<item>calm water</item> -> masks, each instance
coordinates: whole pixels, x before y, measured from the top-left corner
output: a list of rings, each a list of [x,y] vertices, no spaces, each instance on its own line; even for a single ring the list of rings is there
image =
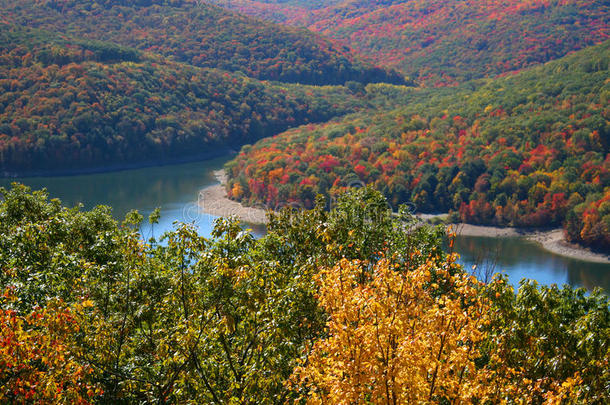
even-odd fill
[[[216,183],[212,171],[220,168],[226,159],[222,158],[203,162],[79,176],[29,178],[9,180],[0,178],[0,186],[8,186],[11,181],[19,181],[35,189],[46,187],[52,197],[58,197],[65,205],[72,206],[81,202],[87,210],[98,204],[112,205],[114,217],[121,218],[130,210],[137,209],[146,217],[155,207],[161,207],[162,213],[160,224],[155,226],[155,235],[160,235],[163,231],[171,229],[174,221],[193,222],[198,226],[201,234],[205,236],[210,234],[215,217],[200,212],[196,204],[199,190],[208,185]],[[517,285],[522,278],[532,278],[544,284],[569,284],[590,289],[599,286],[610,292],[610,265],[585,262],[567,258],[547,252],[536,244],[520,238],[500,238],[460,237],[454,246],[461,257],[461,262],[469,268],[476,263],[479,274],[488,271],[507,273],[512,284]],[[145,237],[151,234],[150,228],[144,227],[142,231]],[[263,231],[259,228],[250,226],[258,235]]]
[[[0,186],[7,187],[13,181],[17,181],[36,189],[47,188],[50,196],[58,198],[67,206],[73,206],[81,202],[86,210],[98,205],[110,205],[113,209],[113,215],[118,219],[122,219],[129,210],[137,209],[146,218],[157,206],[162,209],[160,223],[154,227],[154,232],[157,237],[166,230],[173,229],[173,221],[195,222],[203,235],[210,235],[215,217],[199,212],[196,203],[199,189],[217,183],[212,172],[224,164],[226,157],[202,162],[148,168],[97,174],[59,177],[45,177],[10,179],[0,179]],[[142,233],[147,237],[150,233],[149,226],[143,226]]]
[[[522,278],[536,279],[539,283],[549,285],[555,283],[559,285],[568,284],[575,286],[584,287],[590,290],[596,287],[601,287],[606,291],[610,291],[610,264],[587,262],[569,258],[551,253],[543,249],[536,243],[522,238],[514,237],[495,238],[462,236],[455,241],[455,249],[461,256],[461,263],[470,268],[476,264],[475,274],[480,278],[490,271],[495,272],[502,272],[508,275],[509,279],[513,285],[517,285]]]

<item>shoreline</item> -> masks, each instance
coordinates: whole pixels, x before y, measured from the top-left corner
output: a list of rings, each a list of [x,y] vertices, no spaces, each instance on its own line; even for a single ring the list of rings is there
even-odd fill
[[[221,169],[213,172],[215,177],[219,184],[213,185],[200,190],[198,198],[198,204],[201,210],[206,213],[211,215],[220,217],[237,216],[243,222],[258,225],[263,225],[267,223],[266,210],[262,208],[244,206],[240,203],[229,199],[224,186],[226,183],[227,177],[225,171]]]
[[[559,228],[547,230],[514,228],[507,227],[484,226],[461,223],[447,225],[458,235],[465,236],[498,238],[499,237],[516,237],[523,238],[536,243],[549,252],[562,256],[583,261],[606,264],[610,264],[610,254],[605,254],[592,251],[585,247],[567,242],[563,235],[563,230]],[[198,203],[202,211],[215,216],[225,216],[234,215],[246,223],[263,225],[267,223],[266,209],[258,207],[247,207],[228,198],[224,185],[227,179],[225,171],[221,169],[213,173],[219,183],[200,190]],[[436,215],[432,214],[415,214],[423,222],[437,217],[446,218],[447,214]]]
[[[218,151],[200,153],[186,157],[177,157],[155,160],[136,162],[113,163],[109,165],[78,168],[58,169],[43,170],[39,169],[19,172],[0,171],[0,179],[7,180],[26,178],[66,177],[116,172],[141,169],[152,167],[159,167],[198,162],[222,158],[226,156],[231,156],[237,153],[232,147],[216,150]]]
[[[525,229],[509,227],[504,228],[491,226],[481,226],[462,223],[457,224],[451,224],[456,234],[461,236],[488,237],[496,238],[501,237],[511,237],[522,238],[537,244],[547,251],[562,256],[578,260],[595,263],[610,264],[610,255],[593,251],[583,246],[565,241],[563,229],[558,228],[547,230]]]

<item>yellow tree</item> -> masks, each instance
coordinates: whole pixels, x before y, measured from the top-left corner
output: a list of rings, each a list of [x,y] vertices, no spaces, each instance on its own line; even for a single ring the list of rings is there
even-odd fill
[[[435,402],[444,399],[453,403],[468,402],[485,396],[485,376],[474,364],[479,355],[478,346],[484,338],[485,314],[489,306],[479,293],[480,282],[458,270],[453,254],[442,266],[427,263],[410,271],[398,270],[399,265],[383,259],[370,270],[361,262],[344,260],[333,268],[322,270],[317,277],[320,304],[329,314],[328,337],[316,342],[305,364],[295,370],[292,381],[304,387],[309,403],[382,403],[386,404]]]

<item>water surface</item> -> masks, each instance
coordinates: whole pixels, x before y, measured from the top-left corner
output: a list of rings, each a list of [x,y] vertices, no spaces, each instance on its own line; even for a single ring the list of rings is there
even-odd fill
[[[575,286],[584,287],[590,290],[596,287],[601,287],[606,291],[610,291],[610,264],[587,262],[555,254],[544,249],[537,243],[520,237],[503,237],[499,238],[462,236],[456,239],[454,247],[461,257],[459,261],[469,269],[476,265],[475,273],[479,278],[483,278],[490,273],[501,272],[507,274],[512,285],[518,285],[519,281],[525,278],[534,279],[543,284],[549,285],[554,283],[559,285],[568,284]]]
[[[19,181],[35,189],[47,188],[51,196],[61,199],[64,205],[71,206],[82,203],[87,210],[101,203],[113,207],[113,215],[118,219],[122,219],[126,213],[133,209],[139,210],[145,217],[157,207],[162,209],[161,222],[153,228],[155,236],[173,228],[174,221],[189,222],[197,225],[202,235],[209,236],[213,227],[214,217],[200,211],[197,204],[198,194],[203,187],[217,183],[212,172],[221,167],[227,158],[220,158],[209,161],[115,172],[74,176],[26,178],[9,180],[0,178],[0,186],[8,186],[11,181]],[[543,249],[536,243],[515,237],[493,238],[461,236],[456,242],[455,249],[461,256],[461,263],[470,268],[476,264],[479,275],[489,272],[505,272],[512,284],[517,285],[522,278],[534,279],[543,284],[568,284],[591,289],[598,286],[610,292],[610,265],[580,261],[554,254]],[[151,229],[145,225],[142,230],[145,237],[151,235]],[[259,235],[264,231],[259,227],[249,226]]]
[[[165,231],[173,229],[175,221],[195,223],[199,228],[202,235],[210,235],[215,217],[199,212],[197,205],[198,191],[209,185],[216,184],[213,171],[222,167],[228,158],[219,158],[211,160],[184,164],[144,168],[131,170],[71,176],[51,177],[33,177],[10,179],[0,179],[0,186],[8,187],[14,180],[36,189],[46,188],[51,197],[60,199],[64,205],[71,207],[81,203],[85,209],[90,209],[97,205],[107,205],[112,207],[114,217],[120,220],[131,210],[136,209],[146,218],[157,207],[161,208],[161,218],[159,224],[155,225],[154,232],[157,237]],[[150,230],[145,220],[142,231],[145,236],[149,236]]]

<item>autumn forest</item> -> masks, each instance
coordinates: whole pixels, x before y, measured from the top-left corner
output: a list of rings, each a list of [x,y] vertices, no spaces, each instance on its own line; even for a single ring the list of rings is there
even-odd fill
[[[499,269],[465,265],[456,246],[461,226],[528,233],[558,232],[561,246],[607,260],[610,252],[610,5],[601,0],[8,0],[0,0],[0,178],[50,178],[96,172],[143,170],[223,157],[213,175],[220,180],[218,204],[266,208],[265,224],[242,223],[237,216],[213,216],[213,225],[204,233],[183,207],[172,226],[163,225],[164,207],[118,216],[112,207],[83,201],[72,207],[52,193],[15,182],[0,189],[0,404],[499,404],[605,404],[610,402],[610,304],[607,290],[527,280],[515,281]],[[213,174],[196,172],[203,184]]]

